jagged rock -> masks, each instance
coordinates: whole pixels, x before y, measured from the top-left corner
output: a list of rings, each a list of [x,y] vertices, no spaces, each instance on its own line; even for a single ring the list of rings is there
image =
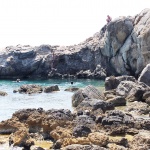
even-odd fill
[[[91,129],[86,126],[82,125],[77,125],[73,130],[73,134],[75,137],[79,137],[86,136],[84,137],[88,136],[89,133],[91,133]]]
[[[63,126],[68,124],[73,121],[73,116],[70,110],[58,109],[60,110],[55,109],[47,110],[49,111],[44,111],[44,110],[40,108],[38,109],[26,109],[20,110],[14,113],[13,116],[14,118],[15,116],[18,120],[19,121],[28,125],[28,127],[29,131],[34,133],[37,132],[42,131],[43,138],[48,138],[50,137],[49,133],[53,130],[56,129],[57,126],[63,127]]]
[[[134,124],[134,117],[133,119],[132,115],[126,114],[121,111],[117,110],[111,110],[113,111],[109,111],[107,114],[107,116],[102,119],[102,125],[105,125],[103,126],[107,125],[111,126],[112,125],[120,125],[120,124],[129,126],[133,126]]]
[[[93,119],[94,118],[89,117],[91,116],[83,115],[79,115],[81,116],[77,116],[73,121],[74,126],[82,126],[80,125],[85,126],[89,128],[92,129],[96,128],[95,127],[95,123]]]
[[[100,32],[95,33],[93,36],[80,43],[76,45],[70,46],[58,46],[44,45],[33,47],[26,45],[9,46],[2,50],[0,57],[1,58],[0,63],[0,78],[12,78],[16,77],[23,78],[50,78],[57,77],[61,78],[67,74],[73,75],[74,76],[78,74],[79,77],[100,78],[104,78],[111,75],[129,75],[138,76],[145,66],[150,63],[149,59],[150,55],[149,48],[149,36],[150,38],[149,29],[150,22],[149,19],[150,13],[150,9],[146,9],[134,17],[120,17],[111,21],[111,22],[103,27]],[[57,70],[54,73],[53,70]]]
[[[17,118],[13,118],[9,119],[5,121],[0,122],[0,134],[10,134],[15,132],[21,128],[26,128],[25,124],[24,124],[20,122],[19,121]]]
[[[126,148],[126,147],[115,144],[108,144],[108,148],[111,150],[128,150],[128,148]]]
[[[131,112],[139,115],[146,114],[148,114],[150,112],[150,108],[148,104],[141,102],[140,102],[134,101],[136,102],[129,103],[126,109],[124,109],[128,112]]]
[[[121,81],[131,81],[135,82],[137,80],[132,76],[120,76],[118,77],[112,76],[108,77],[105,79],[105,89],[106,91],[116,89],[118,85],[119,85]]]
[[[149,86],[150,86],[150,64],[146,64],[148,65],[145,67],[140,75],[140,77],[138,79],[139,82],[143,82]]]
[[[19,93],[31,94],[36,93],[40,93],[44,90],[43,89],[42,87],[38,85],[29,84],[27,85],[23,85],[18,89]]]
[[[72,136],[72,134],[71,130],[64,128],[58,126],[58,128],[57,126],[55,130],[54,128],[54,130],[50,132],[50,136],[56,141],[60,139],[69,138],[73,137]]]
[[[6,92],[0,91],[0,96],[4,96],[8,95]]]
[[[88,137],[92,144],[98,145],[101,146],[106,146],[108,142],[108,136],[104,134],[97,132],[92,132],[94,133],[90,133],[88,136]]]
[[[93,99],[103,99],[104,98],[102,94],[98,89],[91,85],[90,85],[88,86],[87,86],[83,89],[78,90],[72,97],[72,104],[75,108],[76,107],[86,98]]]
[[[150,130],[150,118],[145,118],[139,117],[141,118],[136,118],[134,122],[134,128],[139,129],[141,129],[144,130],[142,129],[146,130]]]
[[[45,93],[49,93],[55,91],[60,91],[58,85],[53,86],[45,87],[44,90]]]
[[[149,131],[145,132],[143,131],[133,137],[133,139],[130,144],[129,147],[131,149],[139,149],[146,150],[150,149],[150,135],[149,137],[150,133]]]
[[[125,98],[120,96],[117,96],[111,99],[107,100],[107,102],[111,103],[114,107],[119,106],[125,106],[126,104],[126,99]]]
[[[34,141],[30,139],[30,137],[28,131],[25,129],[20,129],[14,133],[10,135],[9,142],[9,143],[13,143],[14,146],[21,146],[26,148],[27,149],[28,149],[32,146],[30,145],[34,145]]]
[[[106,101],[98,99],[86,99],[82,101],[76,108],[77,111],[82,111],[84,113],[87,111],[89,111],[90,116],[92,114],[97,115],[101,113],[104,113],[108,110],[113,110],[114,108],[113,104],[110,103]]]
[[[142,98],[144,93],[150,90],[150,88],[145,84],[141,82],[136,83],[131,81],[121,81],[116,90],[116,93],[117,95],[126,97],[126,99],[128,99],[130,101],[144,101]]]
[[[143,94],[143,98],[148,105],[150,105],[150,91],[148,91]]]

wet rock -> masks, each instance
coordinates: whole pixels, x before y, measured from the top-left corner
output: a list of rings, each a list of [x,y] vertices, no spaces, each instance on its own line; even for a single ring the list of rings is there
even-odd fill
[[[150,86],[150,64],[146,64],[148,65],[145,67],[141,73],[139,78],[138,79],[139,82],[143,82],[149,86]]]
[[[87,145],[75,144],[71,144],[73,145],[69,145],[65,147],[61,148],[61,150],[108,150],[106,148],[98,146],[99,145]]]
[[[56,91],[60,91],[58,85],[54,85],[54,86],[45,87],[44,90],[45,93],[50,93]]]
[[[38,85],[29,84],[27,85],[23,85],[18,89],[19,93],[31,94],[36,93],[40,93],[44,90],[43,89],[42,87]]]
[[[73,134],[75,137],[79,137],[86,136],[84,137],[88,136],[89,133],[91,133],[91,129],[86,126],[82,125],[77,125],[73,130]]]
[[[105,80],[105,89],[106,91],[116,89],[118,85],[119,85],[121,81],[131,81],[135,82],[137,80],[132,76],[119,76],[121,77],[109,76],[111,77],[107,77]]]
[[[75,87],[71,87],[66,89],[65,90],[65,91],[74,92],[79,90],[79,88]]]
[[[0,96],[6,96],[9,95],[5,92],[4,91],[0,91]]]
[[[79,137],[77,138],[67,138],[63,139],[62,147],[64,147],[68,145],[77,144],[88,145],[92,144],[91,143],[87,137]]]

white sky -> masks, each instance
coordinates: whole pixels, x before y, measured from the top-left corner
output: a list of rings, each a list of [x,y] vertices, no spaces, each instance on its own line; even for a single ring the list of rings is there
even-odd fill
[[[150,0],[0,0],[0,47],[19,44],[35,45],[47,44],[54,45],[68,45],[77,44],[83,41],[87,38],[91,36],[102,28],[102,27],[106,22],[106,17],[108,14],[114,19],[120,16],[133,16],[139,13],[146,8],[150,8]]]

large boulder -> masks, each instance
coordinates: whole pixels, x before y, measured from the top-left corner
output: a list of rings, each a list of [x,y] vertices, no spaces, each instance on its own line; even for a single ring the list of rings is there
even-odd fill
[[[56,91],[60,91],[58,85],[54,85],[54,86],[45,87],[44,90],[45,93],[50,93]]]
[[[132,76],[120,76],[118,77],[112,76],[108,77],[105,79],[105,89],[106,91],[116,89],[118,85],[119,85],[121,81],[131,81],[135,82],[137,80]]]
[[[98,89],[91,85],[90,85],[88,86],[87,86],[83,89],[78,90],[72,97],[72,104],[75,108],[76,107],[86,98],[91,99],[104,99],[104,97],[101,92],[101,91],[98,90]]]
[[[150,86],[150,64],[146,64],[148,65],[145,67],[141,73],[139,78],[138,79],[139,82],[143,82],[149,86]]]
[[[150,90],[149,86],[148,86],[145,84],[141,82],[124,81],[123,81],[121,81],[116,90],[116,94],[119,96],[123,96],[124,97],[128,100],[131,101],[146,101],[143,98],[144,93]]]
[[[31,94],[36,93],[40,93],[44,90],[43,89],[40,85],[29,84],[25,84],[27,85],[23,85],[18,89],[19,93]]]
[[[118,125],[122,124],[120,125],[133,126],[134,124],[134,117],[133,119],[132,115],[126,114],[121,111],[117,110],[111,110],[113,111],[109,111],[107,114],[107,116],[102,119],[102,125],[106,126],[107,125],[109,126],[114,125]]]

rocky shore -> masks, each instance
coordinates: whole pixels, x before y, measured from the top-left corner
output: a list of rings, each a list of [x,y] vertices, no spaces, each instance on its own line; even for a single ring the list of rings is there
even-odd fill
[[[150,149],[150,43],[150,9],[146,9],[134,17],[120,17],[112,21],[105,26],[97,33],[83,42],[77,45],[64,47],[47,45],[42,45],[38,47],[32,47],[28,45],[24,46],[17,45],[16,47],[12,46],[8,46],[0,52],[0,78],[87,78],[105,79],[105,90],[101,91],[90,85],[82,89],[65,89],[74,93],[72,97],[72,104],[74,111],[62,109],[51,109],[46,111],[42,108],[34,109],[24,109],[14,112],[11,119],[0,122],[0,146],[7,149],[28,150],[47,150],[51,149],[70,150],[146,150]],[[38,85],[24,85],[13,91],[15,95],[16,92],[27,94],[46,92],[60,91],[58,86],[47,87],[43,88]],[[5,96],[8,94],[0,90],[0,96]]]
[[[82,89],[76,89],[72,97],[72,106],[74,107],[74,111],[62,109],[51,109],[47,111],[43,110],[43,108],[33,109],[24,109],[17,111],[13,114],[11,119],[0,122],[0,135],[5,138],[0,139],[1,146],[6,146],[23,150],[47,150],[51,149],[72,150],[136,150],[146,150],[150,149],[150,87],[148,86],[150,78],[146,75],[150,73],[149,65],[148,64],[137,81],[133,76],[121,76],[117,77],[113,76],[107,77],[105,81],[105,89],[103,92],[91,85],[87,86]],[[19,87],[18,92],[29,94],[36,92],[40,94],[42,90],[39,86],[31,85]],[[49,89],[54,89],[50,92],[60,89],[56,86],[52,87],[45,87],[46,91]],[[145,77],[149,80],[141,80]],[[31,93],[27,91],[32,91]]]

